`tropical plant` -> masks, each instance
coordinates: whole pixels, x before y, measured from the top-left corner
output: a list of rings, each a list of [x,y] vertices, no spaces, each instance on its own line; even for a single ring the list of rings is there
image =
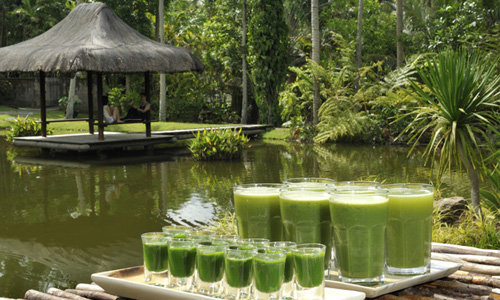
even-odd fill
[[[18,115],[17,119],[14,120],[10,129],[6,136],[7,141],[13,141],[15,137],[34,136],[41,135],[41,124],[37,122],[33,119],[28,117],[22,118]],[[47,134],[52,134],[51,130],[47,130]]]
[[[278,101],[279,93],[285,80],[288,62],[288,28],[284,20],[283,7],[283,0],[250,0],[249,3],[251,8],[248,28],[249,64],[251,68],[251,73],[255,89],[256,99],[262,116],[267,116],[267,120],[262,120],[270,124],[275,124],[279,123],[279,108]]]
[[[210,129],[212,130],[205,130],[196,134],[189,147],[190,150],[195,160],[217,160],[238,158],[249,140],[245,135],[241,133],[241,129],[238,131],[234,131],[230,129],[220,130]]]
[[[66,110],[68,103],[68,97],[66,96],[62,96],[58,101],[58,105],[62,111],[66,111]],[[77,111],[79,110],[76,107],[82,103],[82,101],[76,96],[75,95],[74,102],[74,106],[75,106],[74,110]]]
[[[413,145],[410,151],[414,150],[424,135],[430,132],[432,134],[425,151],[426,161],[433,162],[435,157],[439,156],[439,179],[446,170],[451,170],[452,166],[465,167],[471,186],[471,201],[476,212],[481,215],[479,185],[480,177],[485,169],[485,154],[493,150],[488,133],[499,125],[498,109],[500,108],[500,77],[497,72],[496,61],[492,61],[488,56],[476,51],[469,52],[463,49],[456,51],[447,51],[438,54],[436,58],[428,59],[426,65],[418,70],[418,74],[422,81],[423,85],[414,80],[409,80],[420,107],[402,116],[412,118],[411,122],[403,132],[411,135],[410,141]]]

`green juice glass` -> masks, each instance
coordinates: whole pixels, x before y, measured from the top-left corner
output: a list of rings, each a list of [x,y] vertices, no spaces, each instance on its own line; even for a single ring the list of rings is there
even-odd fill
[[[327,248],[324,266],[326,271],[330,266],[332,243],[332,230],[329,203],[330,196],[327,192],[327,182],[316,183],[308,181],[304,183],[285,183],[280,193],[280,205],[285,234],[285,240],[296,242],[297,244],[306,243],[319,243],[324,244]],[[332,183],[333,180],[323,179]]]
[[[272,242],[268,245],[271,247],[276,247],[284,249],[287,252],[286,257],[284,275],[283,285],[281,293],[281,299],[287,300],[289,299],[293,299],[294,295],[294,279],[293,258],[293,254],[292,250],[298,246],[295,242],[283,241],[279,241],[277,242]]]
[[[168,236],[174,238],[188,238],[191,234],[193,232],[193,228],[192,227],[176,225],[171,225],[167,226],[162,226],[162,231]]]
[[[241,238],[264,238],[275,241],[282,240],[283,235],[283,231],[280,212],[279,191],[281,184],[266,184],[247,184],[235,186],[233,189],[235,212],[238,226],[238,232]]]
[[[320,300],[324,299],[324,272],[323,267],[326,251],[326,245],[315,243],[308,243],[306,244],[298,244],[296,248],[292,249],[295,274],[296,290],[296,295],[294,299],[301,300]]]
[[[143,250],[145,281],[162,285],[166,285],[168,265],[168,242],[169,238],[162,232],[150,232],[141,234]]]
[[[281,291],[284,280],[286,262],[287,250],[280,247],[273,247],[269,246],[267,247],[258,249],[253,261],[254,281],[254,291],[253,295],[255,300],[276,300],[281,299]]]
[[[192,286],[196,261],[196,243],[193,239],[175,238],[170,238],[168,249],[169,282],[168,287],[184,291],[192,291]]]
[[[336,183],[330,202],[332,221],[334,230],[335,264],[339,273],[339,279],[344,282],[366,284],[375,284],[383,282],[384,278],[385,254],[385,242],[387,219],[388,203],[387,192],[381,189],[379,185],[366,185],[354,182]]]
[[[224,273],[225,256],[224,252],[228,242],[221,240],[213,239],[215,240],[198,243],[196,257],[196,275],[195,277],[196,291],[200,294],[217,297],[221,295],[223,291],[222,281]]]
[[[389,199],[386,250],[386,269],[388,273],[400,275],[414,275],[426,273],[430,271],[430,263],[432,231],[432,217],[434,193],[433,185],[416,183],[386,184],[381,187],[387,189]]]
[[[263,238],[250,238],[246,239],[243,239],[239,240],[239,243],[242,244],[250,244],[258,248],[266,247],[269,246],[270,242],[269,239]]]
[[[224,294],[225,298],[230,300],[251,299],[251,290],[253,275],[253,270],[252,266],[254,257],[258,249],[254,246],[249,244],[241,244],[239,245],[234,245],[226,247],[225,254],[225,262],[224,266],[225,270],[225,289]]]

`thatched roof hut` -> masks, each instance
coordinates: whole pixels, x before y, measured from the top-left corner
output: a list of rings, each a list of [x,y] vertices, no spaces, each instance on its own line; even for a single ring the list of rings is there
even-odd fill
[[[86,71],[119,73],[142,72],[159,72],[168,73],[192,71],[201,71],[204,67],[200,60],[192,54],[189,50],[159,43],[144,36],[129,26],[103,3],[86,3],[78,6],[66,17],[60,22],[44,33],[34,38],[11,46],[0,48],[0,72],[20,71],[25,72],[67,72]]]
[[[89,118],[84,120],[89,121],[89,132],[93,134],[94,130],[92,91],[92,74],[97,73],[97,95],[99,139],[103,139],[104,126],[102,104],[102,73],[145,73],[145,90],[149,101],[150,72],[173,73],[177,72],[202,71],[204,67],[203,63],[188,50],[183,48],[163,44],[152,40],[144,36],[126,24],[103,3],[96,2],[81,4],[59,23],[44,33],[32,39],[11,46],[0,48],[0,72],[40,72],[40,97],[42,136],[46,136],[46,128],[47,124],[45,106],[45,72],[73,73],[79,71],[87,71],[89,102]],[[150,118],[148,113],[146,119],[146,135],[151,136]]]

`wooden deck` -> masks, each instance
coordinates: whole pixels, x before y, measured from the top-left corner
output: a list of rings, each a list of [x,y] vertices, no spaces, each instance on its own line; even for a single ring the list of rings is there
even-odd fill
[[[19,147],[31,147],[45,149],[78,151],[80,152],[105,150],[138,146],[151,147],[155,145],[174,143],[176,142],[176,138],[171,135],[159,135],[148,137],[144,134],[135,133],[131,134],[123,133],[105,132],[105,140],[98,140],[98,134],[79,134],[57,135],[42,137],[38,136],[34,137],[21,137],[15,138],[13,144]]]
[[[179,130],[157,131],[152,132],[152,136],[148,137],[143,133],[128,133],[104,132],[105,140],[98,140],[98,134],[77,134],[55,135],[44,137],[39,136],[33,137],[19,137],[15,138],[13,144],[19,147],[29,147],[52,150],[64,150],[81,152],[107,150],[112,149],[140,146],[147,147],[152,147],[155,145],[174,143],[178,140],[193,138],[195,134],[201,131],[213,129],[222,129],[241,130],[246,135],[250,136],[262,133],[270,129],[270,125],[239,125],[235,126],[229,126],[205,128],[187,129]]]
[[[272,125],[262,125],[254,124],[252,125],[239,125],[231,126],[213,127],[205,128],[187,129],[177,130],[157,131],[153,131],[152,134],[153,136],[158,135],[171,135],[175,136],[178,140],[185,139],[189,139],[194,137],[194,135],[205,130],[212,130],[210,129],[219,130],[227,129],[236,130],[240,130],[241,128],[243,134],[250,136],[262,133],[272,128]]]
[[[434,259],[457,262],[463,265],[460,269],[448,277],[418,285],[380,296],[374,299],[383,300],[421,300],[440,299],[444,300],[457,299],[487,299],[495,300],[500,299],[500,250],[487,250],[462,246],[445,244],[433,243],[432,248],[432,257]],[[86,297],[82,299],[104,299],[115,300],[126,299],[106,293],[106,291],[96,284],[85,284],[81,283],[76,286],[76,289],[67,289],[66,292]],[[66,295],[60,290],[49,288],[47,294],[33,290],[29,290],[26,294],[25,299],[37,299],[64,300]],[[15,300],[4,298],[0,298],[0,300]]]

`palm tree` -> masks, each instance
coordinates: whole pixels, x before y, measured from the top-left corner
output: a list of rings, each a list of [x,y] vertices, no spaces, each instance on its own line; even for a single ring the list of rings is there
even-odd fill
[[[397,68],[401,68],[403,61],[403,54],[404,56],[402,40],[403,20],[403,0],[396,0],[396,14],[397,20],[396,24],[397,46]]]
[[[311,0],[311,17],[312,39],[312,59],[315,63],[320,64],[320,39],[319,16],[319,0]],[[315,76],[314,79],[314,85],[313,108],[313,124],[316,125],[318,124],[318,112],[320,105],[320,95],[319,84]]]
[[[447,170],[451,170],[452,166],[465,168],[471,185],[471,201],[476,213],[482,216],[480,201],[480,177],[486,169],[485,162],[487,154],[494,152],[494,146],[488,134],[495,131],[500,124],[500,120],[498,112],[500,108],[500,77],[496,69],[497,61],[493,62],[483,54],[476,51],[468,52],[462,49],[458,51],[450,51],[439,53],[435,59],[427,59],[427,64],[417,71],[425,87],[410,79],[410,83],[416,98],[421,106],[406,115],[414,118],[403,133],[410,133],[413,146],[411,152],[426,133],[431,132],[431,136],[424,153],[428,160],[439,156],[439,178]]]
[[[242,39],[241,43],[242,51],[242,101],[241,124],[248,124],[248,90],[247,67],[247,18],[246,14],[247,8],[247,0],[243,0],[242,7]]]

